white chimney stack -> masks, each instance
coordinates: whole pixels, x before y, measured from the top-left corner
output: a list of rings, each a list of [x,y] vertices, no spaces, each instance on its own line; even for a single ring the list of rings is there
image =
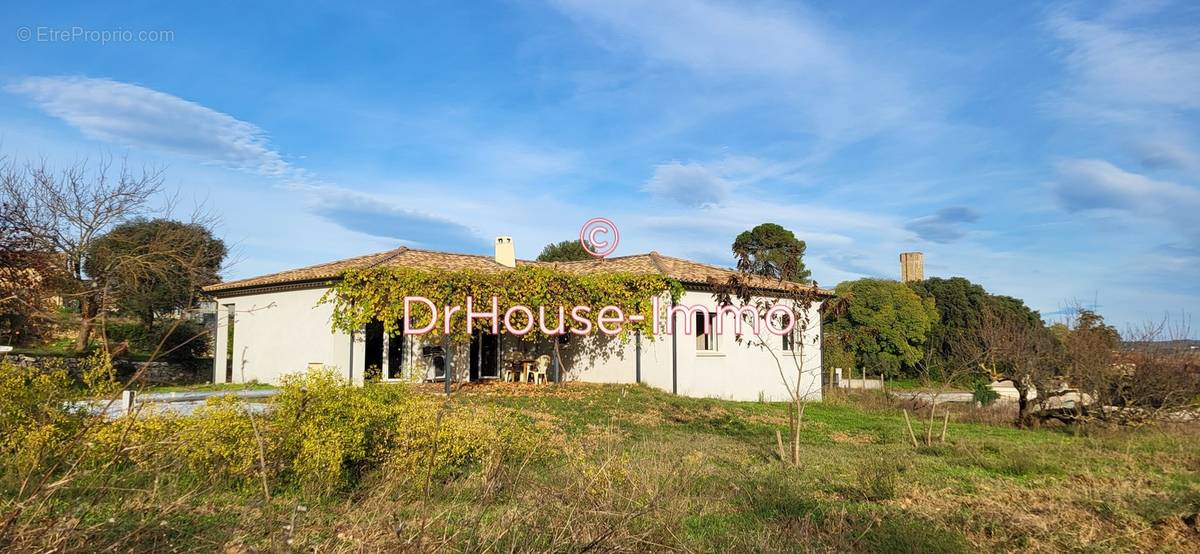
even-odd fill
[[[512,237],[506,236],[501,236],[496,238],[495,243],[495,260],[498,264],[511,268],[515,267],[516,258],[515,257],[515,249]]]

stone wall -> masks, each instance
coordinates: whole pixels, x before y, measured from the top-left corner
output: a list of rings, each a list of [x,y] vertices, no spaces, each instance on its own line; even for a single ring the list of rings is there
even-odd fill
[[[118,359],[113,362],[119,380],[126,383],[136,375],[138,383],[148,385],[181,385],[198,384],[210,382],[213,364],[212,359],[201,359],[184,362],[155,361],[147,362]],[[10,360],[22,365],[32,365],[44,367],[60,364],[74,377],[80,377],[83,358],[52,356],[34,356],[18,354],[7,356]]]

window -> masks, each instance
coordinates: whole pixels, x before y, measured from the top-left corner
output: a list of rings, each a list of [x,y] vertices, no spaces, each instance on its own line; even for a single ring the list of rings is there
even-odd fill
[[[781,336],[782,342],[782,350],[786,352],[792,352],[797,350],[797,332],[794,328],[790,333]]]
[[[695,316],[695,322],[696,344],[697,351],[718,351],[717,335],[715,329],[717,313],[708,312],[698,312],[694,314]]]

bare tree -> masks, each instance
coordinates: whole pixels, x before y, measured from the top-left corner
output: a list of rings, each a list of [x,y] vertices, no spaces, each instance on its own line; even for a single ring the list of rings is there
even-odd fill
[[[132,172],[123,161],[115,177],[110,176],[111,160],[103,159],[91,169],[86,162],[81,162],[60,171],[53,170],[44,163],[19,166],[9,161],[0,166],[0,192],[11,206],[11,216],[15,225],[30,236],[38,250],[55,253],[61,256],[63,267],[72,284],[65,295],[77,298],[80,306],[81,321],[76,340],[77,351],[87,349],[93,322],[100,309],[99,287],[87,275],[84,264],[88,252],[96,240],[114,225],[126,219],[146,213],[150,199],[161,191],[163,179],[161,170],[144,169],[139,173]]]
[[[819,394],[820,380],[820,367],[815,373],[805,369],[807,364],[820,356],[820,302],[823,294],[816,284],[800,284],[742,273],[730,276],[724,283],[709,279],[718,306],[729,307],[745,324],[735,340],[740,344],[768,352],[773,358],[781,381],[789,396],[789,433],[790,461],[785,457],[780,440],[780,458],[795,465],[800,463],[800,432],[806,406]],[[770,311],[776,307],[782,307],[793,323],[790,333],[781,336],[770,332],[765,326],[771,325],[778,330],[787,325],[781,321],[783,313]],[[809,380],[806,386],[806,373],[816,378]]]
[[[1065,394],[1059,378],[1060,352],[1049,330],[1040,325],[1033,325],[1019,318],[987,310],[984,315],[980,331],[984,350],[981,364],[994,380],[1010,379],[1018,394],[1018,425],[1026,425],[1033,421],[1036,406],[1046,406],[1051,398]]]
[[[1200,349],[1195,349],[1191,336],[1190,320],[1185,313],[1177,317],[1166,315],[1159,321],[1147,322],[1126,332],[1122,350],[1118,356],[1118,365],[1123,379],[1114,405],[1149,410],[1151,415],[1183,409],[1200,409]]]

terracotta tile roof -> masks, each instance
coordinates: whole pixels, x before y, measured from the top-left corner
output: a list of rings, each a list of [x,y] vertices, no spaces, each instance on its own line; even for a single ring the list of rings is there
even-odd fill
[[[737,274],[736,270],[663,255],[653,251],[651,253],[593,260],[569,262],[559,262],[552,264],[562,270],[581,273],[604,271],[639,273],[658,273],[687,284],[706,285],[711,278],[723,283],[731,276]],[[765,289],[776,289],[783,285],[782,281],[764,277],[752,277],[751,283]],[[832,290],[821,289],[822,293],[832,295]]]
[[[293,284],[314,284],[335,279],[346,270],[380,266],[451,270],[474,269],[484,271],[503,271],[507,269],[489,256],[441,252],[400,247],[394,250],[245,279],[216,284],[203,288],[211,293]],[[517,265],[541,265],[554,267],[564,271],[582,274],[600,272],[657,273],[687,284],[706,285],[710,278],[723,282],[736,272],[731,269],[651,253],[572,262],[542,262],[518,260]],[[782,281],[767,278],[754,278],[755,284],[767,289],[778,289]],[[822,288],[821,293],[833,294]]]

